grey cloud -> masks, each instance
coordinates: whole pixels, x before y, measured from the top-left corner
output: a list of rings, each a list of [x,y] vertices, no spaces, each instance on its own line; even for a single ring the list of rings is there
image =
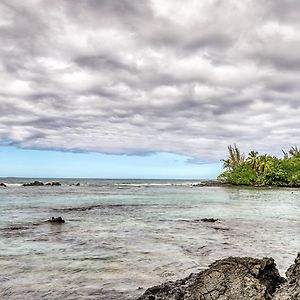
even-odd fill
[[[300,4],[299,1],[295,0],[270,0],[265,3],[268,3],[269,9],[269,15],[274,17],[276,21],[277,20],[294,23],[295,22],[299,22],[299,17],[298,13],[300,8]]]
[[[280,45],[277,40],[276,42],[273,41],[271,45],[266,45],[261,49],[257,49],[257,53],[254,54],[254,56],[260,64],[264,64],[269,65],[279,70],[285,71],[286,70],[290,72],[293,71],[300,72],[300,38],[295,41],[291,42],[287,42],[282,40]]]
[[[161,151],[188,155],[191,163],[217,161],[225,155],[228,143],[238,143],[246,152],[253,148],[276,154],[290,145],[300,143],[299,124],[299,52],[298,21],[293,16],[298,5],[296,1],[219,1],[203,2],[188,0],[182,7],[182,1],[171,0],[161,1],[116,0],[108,1],[85,0],[39,1],[30,0],[25,2],[13,1],[2,1],[0,5],[0,43],[0,81],[6,83],[0,86],[0,143],[26,148],[50,149],[64,151],[94,151],[118,154],[147,154]]]
[[[123,70],[126,71],[133,73],[131,72],[137,72],[137,69],[133,66],[127,64],[121,61],[121,59],[111,57],[103,55],[94,55],[90,56],[84,56],[76,58],[74,61],[76,63],[81,67],[86,67],[93,70],[104,71],[114,71],[119,72]]]

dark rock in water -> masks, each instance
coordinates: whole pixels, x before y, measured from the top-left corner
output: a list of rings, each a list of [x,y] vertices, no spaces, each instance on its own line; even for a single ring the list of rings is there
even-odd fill
[[[227,184],[227,183],[214,180],[206,180],[204,181],[199,182],[195,183],[192,183],[191,186],[194,187],[222,187],[229,184]]]
[[[7,187],[7,185],[6,184],[1,182],[0,185],[0,187]]]
[[[61,183],[59,182],[49,182],[45,184],[43,182],[39,181],[36,180],[36,181],[29,183],[24,183],[23,186],[45,186],[43,185],[52,186],[61,186]]]
[[[61,183],[59,182],[49,182],[45,184],[48,186],[61,186]]]
[[[184,279],[173,282],[167,282],[161,285],[150,288],[137,300],[217,300],[271,300],[276,290],[285,280],[280,276],[273,259],[269,258],[258,259],[248,258],[232,257],[217,261],[206,270],[196,274],[192,274]]]
[[[298,253],[298,255],[296,259],[295,260],[295,264],[289,267],[289,268],[286,273],[287,279],[287,280],[278,290],[275,295],[274,300],[296,300],[300,299],[300,253]]]
[[[56,217],[53,217],[47,221],[51,223],[60,224],[65,223],[65,221],[60,217],[54,218]]]
[[[211,218],[205,218],[201,219],[202,222],[206,222],[213,223],[219,221],[219,219]]]
[[[76,186],[80,186],[80,185],[79,181],[76,185]]]
[[[24,183],[23,186],[42,186],[45,184],[43,182],[37,181],[33,181],[35,182],[28,183]]]

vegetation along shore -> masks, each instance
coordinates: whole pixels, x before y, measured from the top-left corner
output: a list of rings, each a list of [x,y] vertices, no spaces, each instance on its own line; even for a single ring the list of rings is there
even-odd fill
[[[229,153],[227,159],[223,159],[225,171],[217,177],[219,182],[237,185],[258,186],[271,186],[294,187],[300,187],[300,150],[297,146],[293,146],[288,152],[283,151],[283,158],[277,158],[277,157],[265,154],[262,155],[255,151],[250,152],[247,157],[240,151],[236,145],[229,145],[228,147]]]

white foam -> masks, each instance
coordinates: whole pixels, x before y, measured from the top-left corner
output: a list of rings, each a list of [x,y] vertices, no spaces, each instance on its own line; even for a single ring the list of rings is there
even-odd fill
[[[22,183],[8,183],[2,182],[8,187],[15,187],[22,186]]]
[[[169,182],[167,183],[140,183],[142,184],[134,183],[118,183],[114,184],[114,186],[121,187],[148,187],[173,186],[196,186],[202,183],[200,182],[185,182],[181,183],[175,182]]]

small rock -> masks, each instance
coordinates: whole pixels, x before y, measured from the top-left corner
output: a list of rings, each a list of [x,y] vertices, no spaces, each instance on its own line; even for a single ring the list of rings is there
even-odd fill
[[[214,223],[218,221],[219,221],[219,219],[211,218],[204,218],[200,220],[203,222],[205,222]]]
[[[76,185],[76,186],[80,186],[80,185],[79,181]]]
[[[52,218],[48,220],[48,222],[53,223],[60,224],[65,223],[65,219],[64,221],[61,217],[54,218],[56,217],[52,217]]]
[[[6,184],[1,182],[0,185],[0,187],[7,187],[7,185]]]

